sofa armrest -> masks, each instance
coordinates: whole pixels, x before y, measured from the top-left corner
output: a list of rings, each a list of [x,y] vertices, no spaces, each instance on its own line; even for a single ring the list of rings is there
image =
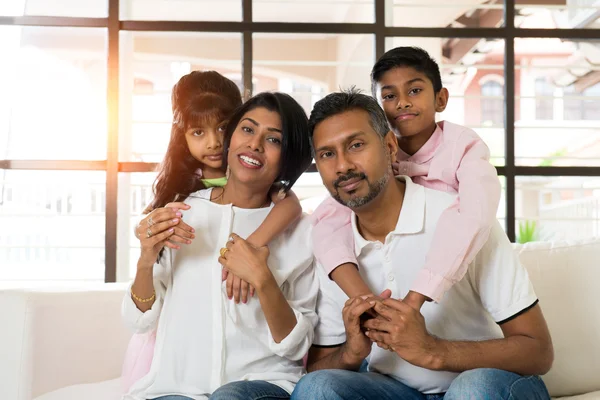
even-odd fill
[[[0,291],[0,320],[2,324],[0,331],[0,399],[29,400],[51,391],[70,385],[114,379],[120,376],[123,359],[130,334],[121,321],[121,302],[126,289],[125,284],[90,284],[75,288],[16,289]]]

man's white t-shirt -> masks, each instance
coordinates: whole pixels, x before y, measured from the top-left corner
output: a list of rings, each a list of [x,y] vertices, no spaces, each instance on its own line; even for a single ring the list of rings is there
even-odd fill
[[[225,283],[221,278],[221,266],[218,261],[220,248],[225,246],[232,232],[246,238],[261,225],[272,208],[244,209],[227,205],[220,205],[209,201],[211,188],[193,194],[185,201],[191,208],[183,213],[183,220],[195,229],[196,237],[192,244],[175,251],[167,248],[153,270],[156,299],[151,309],[142,314],[127,292],[122,305],[124,320],[136,333],[157,329],[156,345],[150,372],[133,385],[125,400],[146,400],[168,395],[182,395],[196,400],[207,399],[211,393],[226,383],[243,380],[264,380],[280,387],[290,393],[304,372],[302,359],[311,345],[317,318],[315,311],[318,281],[314,275],[312,250],[310,244],[311,227],[308,218],[302,218],[271,242],[268,265],[297,319],[296,327],[278,344],[273,339],[257,295],[249,299],[247,304],[237,304],[227,298]]]
[[[421,311],[430,334],[451,341],[479,341],[504,337],[498,324],[507,321],[535,305],[537,299],[527,273],[520,263],[500,225],[496,223],[492,228],[488,241],[470,265],[464,278],[450,289],[440,303],[425,303]],[[400,215],[395,230],[388,234],[384,243],[367,241],[357,232],[356,215],[352,215],[352,228],[354,233],[355,249],[361,275],[374,294],[378,294],[387,289],[391,289],[393,298],[404,298],[408,292],[429,251],[437,222],[442,212],[453,203],[455,196],[414,184],[407,176],[397,178],[406,182],[406,190]],[[448,389],[452,381],[458,374],[428,370],[410,364],[394,353],[380,348],[374,344],[368,360],[370,370],[388,375],[424,394],[443,393]],[[322,346],[340,345],[345,342],[345,331],[341,312],[347,297],[319,266],[318,273],[320,288],[317,310],[320,319],[315,334],[314,344]]]

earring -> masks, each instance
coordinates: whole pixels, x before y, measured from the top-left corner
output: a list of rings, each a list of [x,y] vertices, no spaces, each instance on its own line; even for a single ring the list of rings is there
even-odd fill
[[[228,165],[227,167],[225,176],[227,180],[229,180],[231,173],[230,167]]]
[[[202,178],[203,174],[203,173],[201,168],[199,168],[194,171],[196,172],[194,172],[197,177]]]

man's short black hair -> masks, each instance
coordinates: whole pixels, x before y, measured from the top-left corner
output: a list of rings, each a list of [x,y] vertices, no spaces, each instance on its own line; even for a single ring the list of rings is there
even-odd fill
[[[332,93],[315,103],[309,119],[309,136],[314,147],[312,142],[315,126],[319,123],[333,116],[352,110],[362,110],[368,113],[370,125],[379,135],[383,139],[389,131],[389,128],[385,114],[383,110],[374,98],[361,93],[361,91],[353,87],[344,91]]]
[[[405,47],[397,47],[386,52],[376,63],[373,67],[371,73],[372,92],[374,97],[376,97],[376,87],[381,78],[387,71],[400,67],[410,67],[426,75],[432,83],[435,93],[439,93],[442,89],[442,82],[438,63],[422,48],[407,46]]]

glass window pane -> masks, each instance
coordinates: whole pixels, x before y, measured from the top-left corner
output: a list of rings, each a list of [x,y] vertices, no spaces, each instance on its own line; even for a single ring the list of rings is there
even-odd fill
[[[242,9],[241,0],[130,0],[120,0],[120,20],[150,20],[173,21],[242,21]]]
[[[596,0],[571,0],[559,2],[547,0],[542,2],[538,1],[517,1],[515,5],[515,26],[523,28],[552,29],[558,28],[565,29],[575,28],[600,29],[600,3]]]
[[[293,188],[294,192],[300,200],[304,212],[311,214],[320,204],[324,200],[329,196],[329,193],[323,184],[319,173],[315,172],[306,172],[298,179]]]
[[[83,160],[106,159],[106,74],[107,57],[106,48],[106,30],[93,28],[71,28],[15,27],[0,27],[0,52],[2,59],[0,66],[0,159],[74,159]]]
[[[406,38],[396,37],[386,39],[386,50],[401,46],[417,46],[426,50],[439,64],[443,85],[448,89],[450,96],[446,110],[437,116],[437,120],[445,120],[471,128],[479,134],[489,147],[491,155],[490,161],[497,166],[504,165],[504,144],[505,140],[504,117],[504,69],[503,65],[504,53],[504,41],[488,39],[430,38]]]
[[[172,121],[171,94],[173,86],[184,75],[194,70],[215,70],[237,83],[242,89],[241,54],[241,35],[236,33],[191,33],[133,32],[121,32],[120,39],[121,61],[120,90],[120,161],[161,162],[169,141]]]
[[[60,280],[69,281],[76,280],[103,281],[105,268],[105,209],[106,205],[105,184],[105,173],[94,171],[32,171],[0,170],[0,198],[2,202],[0,209],[0,281],[37,281]]]
[[[538,240],[550,241],[557,240],[573,240],[600,236],[600,177],[532,177],[516,177],[516,226],[517,238],[519,242]]]
[[[315,102],[333,91],[354,86],[370,94],[370,81],[369,74],[374,62],[374,41],[372,35],[282,34],[255,34],[253,38],[253,84],[256,93],[264,91],[281,91],[291,94],[309,114]]]
[[[321,23],[370,23],[374,22],[374,0],[330,0],[326,1],[316,0],[253,0],[253,20],[260,22],[298,22]]]
[[[390,6],[386,10],[386,26],[433,27],[475,28],[480,27],[490,28],[502,26],[504,22],[503,17],[504,9],[503,2],[485,2],[494,4],[480,4],[484,2],[475,0],[446,1],[438,0],[389,0]]]
[[[3,0],[0,4],[0,16],[22,16],[26,15],[33,16],[53,16],[76,17],[107,17],[108,11],[108,0],[60,0],[56,1],[38,0]]]
[[[536,166],[600,166],[600,47],[595,41],[577,41],[545,38],[516,38],[515,43],[515,153],[517,165]]]

